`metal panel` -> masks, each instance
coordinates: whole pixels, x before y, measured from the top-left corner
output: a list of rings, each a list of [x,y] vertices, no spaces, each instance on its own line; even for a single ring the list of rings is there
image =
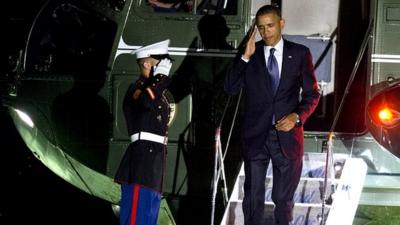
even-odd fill
[[[372,61],[373,65],[372,74],[373,78],[372,80],[373,84],[378,84],[390,78],[394,78],[395,79],[400,78],[400,45],[397,43],[400,39],[400,3],[396,0],[378,0],[376,9],[373,13],[375,14],[375,28],[373,36],[374,37]]]

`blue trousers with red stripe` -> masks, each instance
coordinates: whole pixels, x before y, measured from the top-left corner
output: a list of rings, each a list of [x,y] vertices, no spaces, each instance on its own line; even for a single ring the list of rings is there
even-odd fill
[[[156,225],[160,206],[161,199],[161,195],[160,193],[144,187],[137,184],[121,184],[121,192],[120,215],[120,225]]]

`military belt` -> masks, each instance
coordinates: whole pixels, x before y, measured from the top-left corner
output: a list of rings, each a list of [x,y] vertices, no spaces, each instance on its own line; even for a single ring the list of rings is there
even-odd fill
[[[132,143],[139,140],[143,140],[150,141],[163,144],[166,145],[168,140],[168,137],[148,132],[139,132],[130,136],[131,140]]]

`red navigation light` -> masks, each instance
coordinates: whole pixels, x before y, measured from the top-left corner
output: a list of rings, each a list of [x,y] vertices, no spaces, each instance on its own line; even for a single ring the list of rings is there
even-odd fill
[[[393,115],[391,111],[387,108],[384,108],[380,110],[378,116],[379,114],[379,118],[382,122],[386,123],[393,119]]]
[[[381,123],[386,126],[391,127],[397,125],[399,125],[398,124],[400,120],[400,113],[390,108],[386,107],[381,109],[380,109],[378,113],[378,117]]]

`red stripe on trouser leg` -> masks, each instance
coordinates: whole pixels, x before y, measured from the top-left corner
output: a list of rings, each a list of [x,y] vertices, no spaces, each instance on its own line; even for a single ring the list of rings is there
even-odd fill
[[[131,220],[130,225],[135,225],[136,223],[136,216],[138,204],[139,190],[139,185],[134,184],[133,188],[134,188],[133,192],[132,203],[132,207]]]

